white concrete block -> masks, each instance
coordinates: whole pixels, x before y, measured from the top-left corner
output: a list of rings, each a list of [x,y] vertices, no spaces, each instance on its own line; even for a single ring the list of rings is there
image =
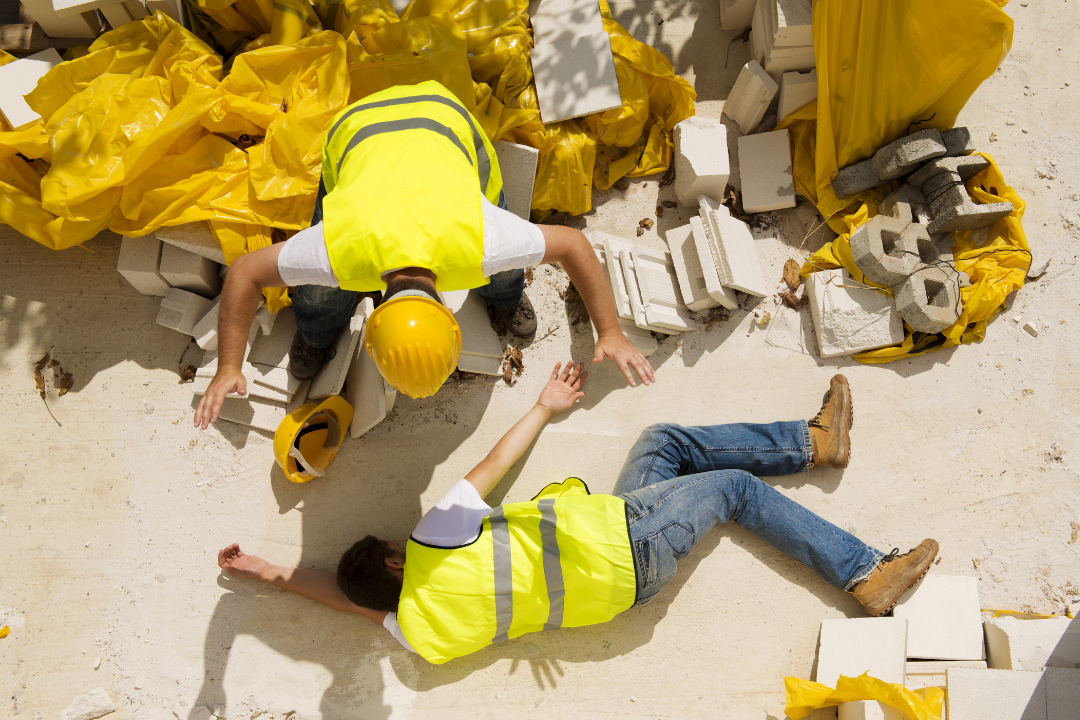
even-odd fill
[[[124,5],[120,3],[104,5],[98,7],[112,28],[116,29],[126,24],[132,20]]]
[[[634,281],[633,287],[635,298],[639,305],[640,315],[643,325],[637,325],[630,302],[630,292],[626,284],[626,273],[623,269],[620,255],[624,252],[630,253],[636,245],[624,239],[602,233],[594,233],[588,236],[608,280],[617,314],[621,321],[645,331],[671,334],[675,331],[649,325],[640,306],[640,297],[632,264],[629,273]],[[611,263],[606,259],[611,256]]]
[[[114,3],[116,0],[51,0],[54,11],[61,17],[76,17],[85,12],[92,11],[99,8],[104,5]]]
[[[783,23],[796,23],[782,28],[778,27],[782,13],[777,4],[764,0],[755,9],[751,25],[750,54],[778,84],[784,72],[809,70],[816,65],[809,22],[803,25],[799,19],[804,13],[796,8],[805,0],[781,0],[792,15],[790,20],[785,13]],[[795,43],[790,45],[784,45],[780,42]]]
[[[1048,668],[1043,673],[1047,697],[1046,702],[1047,720],[1076,720],[1080,715],[1080,669],[1068,669]]]
[[[623,333],[640,352],[646,357],[654,353],[658,348],[658,342],[652,335],[650,331],[638,327],[631,322],[619,318],[619,326]],[[599,339],[598,333],[590,317],[590,325],[592,332],[594,343]]]
[[[811,274],[806,280],[807,292],[820,355],[824,358],[855,353],[887,346],[902,342],[905,335],[902,321],[891,298],[871,289],[859,287],[845,270],[823,270]]]
[[[169,283],[160,275],[159,268],[162,244],[153,234],[137,238],[123,237],[117,264],[117,269],[136,290],[145,295],[154,296],[165,296],[170,288]]]
[[[498,141],[493,143],[502,177],[504,197],[508,210],[523,219],[529,220],[530,215],[539,150],[525,145],[504,141]]]
[[[699,200],[699,217],[708,240],[716,247],[717,268],[722,285],[763,298],[768,292],[762,273],[755,243],[748,226],[730,215],[728,208],[703,195]]]
[[[682,332],[696,330],[699,326],[686,306],[679,290],[677,276],[669,253],[644,246],[636,246],[630,253],[638,283],[639,293],[648,326],[663,328],[667,331]]]
[[[769,28],[772,34],[772,44],[774,48],[781,47],[799,47],[812,46],[813,40],[811,23],[812,11],[812,0],[761,0],[770,11],[769,16]]]
[[[96,33],[84,19],[81,15],[62,17],[56,13],[50,0],[22,0],[21,4],[32,17],[51,38],[94,38]]]
[[[502,367],[503,360],[486,356],[460,354],[456,370],[464,372],[501,376],[503,374]]]
[[[688,225],[668,230],[666,238],[679,285],[679,289],[688,309],[694,312],[704,311],[720,304],[708,294],[705,283],[704,273],[697,253],[692,226]]]
[[[277,402],[289,402],[292,398],[286,393],[254,383],[246,372],[245,376],[248,381],[246,389],[247,393],[246,397],[256,397]],[[213,378],[204,376],[197,374],[190,387],[194,395],[204,395]],[[232,394],[230,397],[239,397]]]
[[[913,675],[905,675],[904,686],[910,690],[918,690],[930,687],[939,687],[944,690],[946,686],[946,676],[944,673],[937,675],[929,675],[925,674]]]
[[[745,30],[751,26],[754,11],[757,4],[756,0],[720,0],[720,8],[721,28],[725,31],[735,31],[740,32]]]
[[[1046,689],[1041,672],[1029,672],[987,669],[950,668],[947,672],[947,689],[946,693],[947,713],[949,720],[1047,720],[1046,707]]]
[[[350,429],[351,437],[359,437],[383,420],[388,412],[386,385],[374,361],[368,353],[364,343],[365,328],[361,330],[360,337],[353,351],[354,355],[348,369],[344,396],[353,408],[354,414]],[[369,317],[374,308],[371,298],[366,298],[362,301],[364,317]]]
[[[722,200],[730,173],[726,127],[721,121],[697,116],[693,116],[675,125],[674,133],[675,159],[675,173],[674,190],[680,204],[684,206],[696,206],[698,196],[705,195],[718,201]]]
[[[718,247],[711,241],[700,216],[690,217],[690,225],[692,229],[692,237],[702,275],[705,285],[706,292],[720,305],[729,309],[738,309],[738,300],[734,290],[723,286],[719,271],[720,264]]]
[[[540,113],[545,124],[619,107],[622,103],[609,38],[606,31],[583,36],[562,38],[555,42],[535,46],[530,52]]]
[[[187,335],[192,335],[194,326],[213,306],[213,301],[207,299],[176,287],[170,289],[162,300],[156,322],[164,326]]]
[[[841,703],[837,706],[838,720],[907,720],[905,714],[890,706],[878,701],[858,701]]]
[[[597,0],[542,0],[530,17],[533,30],[533,38],[534,46],[555,42],[568,37],[579,37],[603,32],[602,18]]]
[[[192,334],[197,345],[204,350],[216,350],[218,345],[218,322],[220,307],[220,299],[214,302],[214,306],[194,325]]]
[[[219,265],[213,261],[171,244],[165,244],[162,249],[159,269],[162,276],[172,286],[210,298],[215,297],[220,293],[222,283],[219,272]]]
[[[1080,620],[1070,620],[1066,618],[1033,619],[1029,620],[1006,616],[987,620],[984,624],[989,668],[999,669],[1035,671],[1044,667],[1075,668],[1080,667]]]
[[[984,660],[909,660],[905,664],[905,676],[920,675],[944,675],[949,668],[963,668],[986,669],[988,663]]]
[[[276,314],[276,319],[271,333],[262,335],[253,339],[251,348],[247,355],[248,362],[276,367],[287,368],[289,361],[289,352],[296,329],[294,310],[290,307],[285,307]]]
[[[228,395],[224,400],[219,415],[220,419],[256,428],[272,433],[276,431],[278,426],[287,414],[287,403],[275,401],[257,397],[243,398]]]
[[[104,689],[100,687],[84,695],[77,696],[69,706],[60,713],[61,720],[94,720],[115,711],[115,708],[108,694]]]
[[[858,618],[828,620],[822,621],[816,681],[834,689],[840,676],[857,677],[865,672],[871,676],[889,683],[903,683],[906,652],[907,621],[899,618]]]
[[[817,72],[815,67],[807,73],[791,72],[785,72],[781,78],[778,102],[777,119],[781,120],[815,100],[817,96]]]
[[[742,69],[723,106],[723,113],[736,122],[744,135],[751,133],[757,127],[778,89],[777,83],[756,60],[751,60]]]
[[[357,305],[349,322],[339,333],[334,343],[335,353],[318,374],[312,378],[308,394],[309,399],[320,399],[340,394],[345,383],[348,371],[355,354],[369,312],[374,310],[372,301],[367,298]]]
[[[0,113],[14,131],[29,128],[43,120],[26,102],[23,96],[33,91],[42,77],[63,60],[55,49],[49,49],[9,63],[0,67]]]
[[[893,611],[893,616],[908,619],[907,657],[946,660],[983,660],[984,654],[981,609],[979,601],[978,578],[969,576],[928,574],[922,581],[902,595]]]
[[[501,359],[504,354],[504,349],[498,335],[492,328],[486,303],[476,291],[470,291],[465,301],[455,313],[455,317],[461,330],[462,340],[462,355],[472,355]]]
[[[245,372],[246,377],[249,377],[253,384],[262,386],[276,391],[290,397],[299,391],[300,386],[305,383],[309,390],[312,380],[301,381],[291,374],[287,368],[269,366],[256,363],[245,363],[245,369],[250,368],[250,375]]]
[[[225,257],[220,245],[213,235],[208,223],[204,221],[190,223],[159,228],[155,233],[157,237],[165,243],[173,245],[221,264],[225,264]]]
[[[738,138],[738,143],[743,207],[747,214],[794,207],[795,202],[791,155],[788,130],[776,131]]]

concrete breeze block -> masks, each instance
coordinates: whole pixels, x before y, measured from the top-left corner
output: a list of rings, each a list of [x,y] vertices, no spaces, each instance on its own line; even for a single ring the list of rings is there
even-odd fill
[[[751,60],[742,69],[723,106],[723,112],[739,126],[741,132],[745,135],[756,129],[778,89],[778,85],[757,61]]]
[[[693,243],[707,294],[721,306],[733,310],[738,308],[738,300],[734,290],[723,286],[720,274],[719,250],[716,244],[711,240],[700,215],[690,217],[691,236]]]
[[[158,238],[164,242],[181,248],[224,265],[225,261],[224,253],[206,221],[176,225],[159,228],[155,233]]]
[[[356,353],[356,348],[359,342],[368,316],[374,309],[373,301],[369,298],[365,298],[357,305],[349,322],[339,333],[334,342],[335,352],[322,369],[312,378],[308,393],[309,399],[320,399],[340,394],[345,383],[349,367]]]
[[[170,288],[169,283],[160,275],[159,268],[162,244],[153,234],[137,238],[123,237],[117,264],[117,269],[132,286],[143,295],[156,296],[165,296]]]
[[[912,224],[911,206],[903,202],[896,202],[892,207],[892,214],[879,213],[851,233],[849,241],[853,260],[869,281],[889,287],[902,282],[919,266],[919,241],[930,242],[930,237],[925,226]]]
[[[870,700],[866,701],[842,702],[837,707],[837,720],[906,720],[905,714],[893,707],[879,701]]]
[[[751,26],[753,16],[758,0],[720,0],[720,10],[721,28],[725,31],[743,31]]]
[[[69,706],[60,713],[61,720],[94,720],[115,711],[115,708],[108,694],[104,689],[99,687],[89,693],[77,696]]]
[[[817,98],[817,73],[816,68],[807,73],[791,72],[784,72],[779,87],[777,118],[781,120],[796,111],[804,107]]]
[[[163,246],[159,268],[162,276],[171,285],[209,298],[216,297],[220,292],[222,283],[219,272],[219,265],[213,261],[170,244]]]
[[[791,155],[788,129],[737,138],[741,178],[743,207],[747,214],[794,207],[795,201]]]
[[[881,148],[874,154],[872,161],[879,177],[882,181],[896,178],[910,173],[920,163],[945,155],[946,147],[942,141],[940,133],[935,129],[929,128],[901,138]]]
[[[502,359],[504,355],[504,348],[497,334],[492,327],[486,303],[476,291],[470,291],[465,301],[455,314],[462,336],[462,354]]]
[[[857,677],[865,672],[871,676],[888,683],[903,683],[906,654],[907,620],[898,618],[858,618],[827,620],[822,622],[816,681],[835,689],[839,676]]]
[[[667,231],[667,241],[682,297],[688,309],[694,312],[707,310],[720,304],[707,293],[703,270],[699,260],[693,234],[692,226],[687,225]]]
[[[984,656],[981,610],[979,602],[978,581],[976,577],[928,574],[922,581],[902,595],[893,611],[893,616],[906,618],[908,622],[907,654],[909,658],[952,660],[982,660]]]
[[[54,67],[61,63],[62,59],[54,48],[48,49],[25,58],[0,66],[0,113],[15,132],[28,128],[42,121],[41,117],[26,103],[23,96],[35,89],[39,80]]]
[[[212,309],[214,303],[210,300],[173,286],[167,293],[163,299],[156,319],[156,323],[190,336],[197,321]]]
[[[715,245],[719,262],[718,269],[722,285],[763,298],[768,292],[761,270],[756,247],[748,226],[744,223],[731,216],[727,208],[706,197],[702,196],[699,200],[699,216],[706,234],[711,243]]]
[[[982,228],[1011,213],[1014,209],[1011,202],[976,204],[969,197],[964,182],[989,166],[989,162],[981,156],[940,157],[928,163],[908,178],[909,184],[920,188],[929,204],[933,219],[929,226],[929,233],[935,234]]]
[[[623,106],[608,34],[604,31],[578,37],[564,37],[554,42],[534,46],[530,54],[541,118],[544,123],[550,123]]]
[[[1030,672],[950,668],[947,672],[947,716],[949,720],[1047,720],[1046,707],[1046,690],[1041,672]]]
[[[941,133],[941,139],[946,148],[946,156],[951,157],[965,155],[969,155],[977,150],[971,138],[968,128],[964,127],[956,127]]]
[[[698,196],[705,195],[718,201],[722,199],[730,174],[726,127],[721,121],[697,116],[692,116],[676,125],[674,130],[675,164],[674,190],[680,204],[684,206],[696,206]]]
[[[923,266],[898,287],[894,291],[896,309],[905,322],[918,332],[937,333],[942,331],[956,323],[960,316],[962,308],[959,301],[960,286],[958,273],[949,266]],[[909,227],[922,227],[914,225]]]
[[[1071,668],[1080,667],[1080,621],[1063,618],[1034,619],[1028,620],[1012,617],[1003,617],[987,620],[984,624],[989,668],[1016,670],[1038,670],[1044,667]]]
[[[902,319],[895,311],[892,299],[876,290],[859,288],[846,271],[822,270],[811,274],[806,280],[807,292],[820,355],[824,358],[855,353],[896,344],[903,341],[905,334]]]
[[[504,197],[508,210],[522,219],[529,220],[531,209],[539,150],[525,145],[504,141],[498,141],[493,144],[502,177]]]

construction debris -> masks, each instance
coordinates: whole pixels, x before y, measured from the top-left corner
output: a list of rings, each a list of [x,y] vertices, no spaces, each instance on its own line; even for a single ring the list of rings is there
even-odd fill
[[[908,178],[909,184],[920,188],[929,204],[933,219],[928,229],[931,234],[945,233],[982,228],[1011,213],[1014,209],[1011,202],[976,204],[970,199],[964,183],[969,179],[989,166],[989,161],[981,156],[943,157],[927,164]]]
[[[778,85],[755,59],[744,65],[723,106],[723,112],[737,124],[744,135],[751,133],[757,127],[778,90]],[[726,144],[723,149],[726,153]]]
[[[777,119],[781,120],[817,99],[817,72],[815,67],[807,73],[791,72],[785,72],[779,84]]]
[[[747,214],[794,207],[795,197],[788,129],[742,137],[737,140],[742,182],[742,204]]]
[[[506,141],[497,141],[492,144],[497,157],[503,184],[504,197],[508,210],[522,219],[528,220],[530,216],[539,151],[535,148]]]
[[[825,270],[812,273],[807,280],[807,293],[820,355],[824,358],[856,353],[896,344],[904,340],[903,322],[889,297],[868,287],[860,287],[846,271]]]
[[[675,158],[674,163],[676,171],[674,189],[680,205],[687,206],[696,206],[698,196],[704,195],[717,200],[722,199],[730,174],[726,126],[718,120],[694,116],[676,125],[674,132]],[[662,207],[658,212],[658,218],[662,213]]]

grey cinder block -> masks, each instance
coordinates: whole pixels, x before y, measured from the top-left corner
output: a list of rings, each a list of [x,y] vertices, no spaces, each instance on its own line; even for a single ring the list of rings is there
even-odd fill
[[[930,233],[934,234],[981,228],[991,224],[997,220],[1010,214],[1014,210],[1011,202],[976,204],[970,198],[963,183],[990,165],[982,156],[937,157],[908,178],[909,184],[920,187],[929,205],[933,219],[928,228]]]
[[[919,269],[894,291],[897,312],[913,330],[928,333],[938,333],[954,324],[959,319],[961,308],[959,301],[959,277],[955,270],[947,266],[926,266]]]
[[[213,301],[179,288],[172,287],[162,300],[156,323],[190,336],[197,321],[209,312],[215,306]]]
[[[159,268],[162,276],[172,287],[177,287],[209,298],[217,296],[220,292],[222,283],[219,272],[219,265],[213,261],[170,244],[165,244],[162,248]]]
[[[967,127],[956,127],[941,133],[941,139],[946,148],[946,156],[951,157],[963,155],[969,155],[976,150],[969,131]]]
[[[890,287],[899,283],[916,270],[919,262],[918,241],[929,242],[929,236],[925,226],[912,224],[910,206],[903,202],[894,202],[890,215],[882,214],[876,215],[853,232],[849,240],[853,260],[869,281]]]
[[[123,237],[117,264],[117,269],[134,288],[143,295],[154,296],[166,296],[171,284],[158,272],[162,248],[162,243],[152,233],[143,237]]]
[[[901,138],[879,149],[872,158],[873,164],[878,176],[881,181],[892,179],[905,175],[918,164],[946,154],[946,147],[942,141],[940,133],[936,129],[930,128]]]
[[[839,171],[832,180],[832,186],[838,198],[842,199],[874,187],[882,183],[872,160],[868,159],[862,162],[847,166]]]

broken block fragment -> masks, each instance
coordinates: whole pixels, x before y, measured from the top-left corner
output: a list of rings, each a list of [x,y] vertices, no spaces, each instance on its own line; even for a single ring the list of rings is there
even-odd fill
[[[667,234],[667,242],[683,299],[688,309],[694,312],[707,310],[720,304],[708,294],[703,268],[699,260],[692,226],[688,225],[669,230]]]
[[[820,355],[824,358],[856,353],[896,344],[902,342],[905,336],[902,319],[895,311],[892,299],[876,290],[858,287],[846,271],[822,270],[811,274],[806,280],[807,292]]]
[[[680,204],[684,206],[696,206],[698,196],[704,195],[719,201],[723,196],[730,174],[726,126],[718,120],[694,116],[676,124],[674,131],[675,157],[675,173],[674,190]]]
[[[976,151],[975,146],[971,138],[970,131],[965,127],[956,127],[941,133],[941,139],[946,148],[946,157],[953,157],[963,155],[969,155]]]
[[[348,366],[345,388],[345,398],[353,408],[354,414],[350,429],[351,437],[359,437],[384,419],[389,411],[388,404],[387,386],[376,365],[367,350],[364,343],[365,325],[352,351],[353,356]],[[374,308],[371,298],[365,298],[361,304],[367,304],[363,309],[364,316],[369,317]]]
[[[777,115],[778,120],[782,120],[789,115],[804,107],[817,98],[817,73],[815,68],[806,73],[792,72],[785,72],[782,77],[779,91]]]
[[[191,337],[195,323],[213,309],[213,301],[179,288],[173,287],[167,293],[163,299],[156,319],[157,323]]]
[[[217,296],[220,292],[222,283],[219,272],[219,265],[214,261],[167,243],[162,249],[159,269],[162,276],[173,287],[177,287],[210,298]]]
[[[757,127],[778,89],[778,85],[757,61],[751,59],[742,69],[723,106],[723,112],[737,124],[744,135],[751,133]]]
[[[768,292],[761,270],[754,239],[747,225],[730,215],[728,209],[715,201],[704,196],[699,199],[699,216],[706,236],[715,249],[720,283],[726,287],[742,291],[763,298]]]
[[[791,154],[788,129],[738,138],[738,151],[741,177],[743,209],[748,213],[754,213],[794,207],[795,201]]]
[[[334,342],[334,351],[322,369],[311,380],[308,395],[309,399],[320,399],[340,394],[344,385],[350,364],[353,359],[368,316],[374,309],[371,298],[364,298],[356,307],[348,323],[339,333]]]
[[[166,296],[171,285],[161,276],[159,271],[162,243],[152,234],[151,234],[140,238],[123,237],[117,264],[117,269],[132,286],[143,295],[156,296]]]

